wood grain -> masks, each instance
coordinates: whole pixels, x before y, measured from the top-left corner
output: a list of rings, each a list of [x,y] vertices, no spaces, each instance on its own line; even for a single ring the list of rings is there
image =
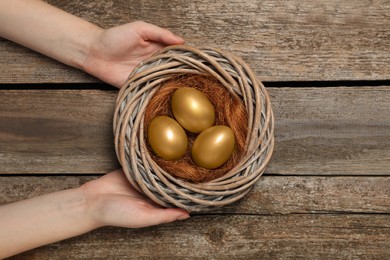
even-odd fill
[[[115,104],[116,92],[93,90],[82,91],[74,90],[37,90],[33,91],[25,90],[1,90],[0,95],[1,110],[0,115],[1,140],[0,145],[0,157],[1,173],[62,173],[98,173],[111,170],[119,167],[116,161],[112,131],[112,118]]]
[[[299,214],[292,215],[261,216],[257,215],[231,215],[221,216],[215,215],[193,216],[190,220],[149,228],[136,230],[113,228],[103,228],[82,236],[27,252],[14,259],[89,259],[93,258],[118,259],[124,258],[145,259],[237,259],[299,259],[388,259],[390,255],[390,215],[361,214],[349,215],[326,215]]]
[[[276,142],[274,155],[266,172],[275,174],[334,175],[389,175],[390,155],[390,94],[390,86],[375,87],[293,88],[269,88],[276,121]],[[116,95],[116,91],[87,90],[0,90],[0,174],[15,173],[104,173],[119,167],[114,151],[113,138],[111,126]]]
[[[297,176],[263,176],[256,184],[251,192],[240,201],[233,204],[213,211],[214,213],[231,214],[273,214],[336,213],[353,213],[390,214],[390,177],[367,177],[363,176],[337,177]],[[30,176],[26,177],[4,176],[0,178],[0,205],[9,203],[65,189],[78,187],[82,184],[97,177],[93,176]]]
[[[365,87],[359,88],[351,87],[329,88],[279,88],[270,90],[271,100],[275,114],[276,126],[276,148],[268,172],[280,174],[329,174],[333,175],[348,174],[388,175],[390,162],[390,86],[380,86],[378,87]]]
[[[190,2],[181,0],[167,1],[136,1],[114,0],[82,1],[78,0],[70,1],[49,0],[48,2],[75,15],[97,24],[105,28],[135,20],[143,20],[169,29],[185,38],[188,44],[197,46],[208,45],[231,51],[245,59],[262,80],[270,81],[321,80],[383,80],[390,79],[390,4],[388,0],[371,1],[361,0],[300,1],[296,0],[286,2],[269,0],[261,1],[252,0],[248,1],[233,0],[227,1],[211,1],[194,0]],[[2,58],[0,62],[0,83],[81,82],[92,82],[96,80],[74,69],[68,68],[54,61],[3,40],[0,44],[0,51]]]
[[[274,155],[265,173],[247,196],[238,202],[206,214],[193,214],[190,220],[136,230],[108,227],[74,238],[42,247],[16,256],[11,259],[120,259],[125,258],[148,259],[268,259],[390,259],[390,86],[308,87],[300,87],[296,84],[283,88],[268,88],[275,115],[276,142]],[[143,20],[169,29],[186,39],[188,44],[196,46],[212,46],[230,51],[246,60],[261,80],[281,82],[292,81],[390,80],[390,0],[344,0],[313,1],[233,0],[202,1],[198,0],[129,1],[121,0],[71,1],[47,0],[53,5],[106,28],[136,20]],[[39,87],[44,83],[81,83],[100,82],[95,78],[4,39],[0,39],[0,84],[11,84],[0,92],[0,205],[60,190],[77,187],[119,166],[115,156],[112,131],[112,119],[117,92],[112,90],[56,90],[61,84],[45,85],[44,89],[34,90],[28,89],[10,90],[19,87],[18,83],[32,83]]]

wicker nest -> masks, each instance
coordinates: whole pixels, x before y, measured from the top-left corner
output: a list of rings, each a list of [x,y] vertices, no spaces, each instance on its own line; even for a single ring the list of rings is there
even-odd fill
[[[120,90],[117,100],[113,124],[116,154],[127,178],[134,187],[158,204],[166,207],[175,206],[191,211],[204,211],[235,202],[247,194],[262,174],[272,155],[274,144],[274,123],[272,110],[268,94],[264,86],[254,75],[251,69],[241,59],[216,49],[210,48],[197,49],[189,46],[179,45],[165,48],[140,64],[133,70],[124,86]],[[229,91],[242,99],[248,114],[248,134],[246,140],[246,152],[241,160],[228,172],[223,176],[205,183],[193,183],[174,177],[159,166],[153,159],[147,147],[144,132],[144,112],[150,100],[163,83],[179,75],[191,75],[189,74],[208,75],[214,77]]]

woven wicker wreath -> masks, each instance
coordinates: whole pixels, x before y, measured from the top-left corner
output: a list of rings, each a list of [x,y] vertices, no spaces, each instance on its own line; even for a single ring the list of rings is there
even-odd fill
[[[262,174],[272,155],[274,144],[274,127],[272,110],[268,94],[264,86],[254,75],[251,69],[241,59],[216,49],[210,48],[197,49],[186,45],[179,45],[165,48],[140,64],[133,70],[124,86],[120,90],[117,100],[113,123],[116,154],[127,178],[134,187],[158,204],[166,207],[175,206],[191,211],[204,211],[235,202],[247,194]],[[242,99],[248,114],[248,135],[246,143],[247,152],[236,166],[222,177],[205,183],[192,183],[173,177],[158,166],[153,160],[148,151],[144,134],[144,112],[150,99],[163,83],[179,75],[186,75],[193,74],[210,75],[214,77],[228,90],[235,93]]]

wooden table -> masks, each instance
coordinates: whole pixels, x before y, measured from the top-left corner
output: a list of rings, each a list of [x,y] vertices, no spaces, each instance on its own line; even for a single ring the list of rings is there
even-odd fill
[[[81,236],[23,253],[20,258],[36,259],[121,258],[125,257],[166,259],[179,258],[243,258],[250,259],[275,258],[390,259],[390,1],[336,0],[318,1],[229,0],[203,1],[199,0],[123,1],[66,1],[50,0],[52,4],[104,27],[108,27],[135,20],[144,20],[170,29],[185,38],[188,44],[196,46],[207,45],[230,51],[247,61],[268,89],[274,109],[276,124],[276,141],[274,154],[265,174],[250,193],[238,203],[207,214],[193,214],[191,220],[137,230],[117,228],[103,228]],[[114,151],[112,129],[112,119],[117,90],[83,73],[5,40],[0,40],[0,205],[50,192],[78,186],[109,171],[119,167]]]

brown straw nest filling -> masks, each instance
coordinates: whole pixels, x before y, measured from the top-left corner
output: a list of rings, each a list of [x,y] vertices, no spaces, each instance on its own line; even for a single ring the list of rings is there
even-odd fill
[[[173,176],[190,182],[199,183],[206,182],[221,177],[232,169],[240,160],[246,152],[246,145],[248,118],[247,112],[242,101],[238,96],[231,93],[217,80],[213,77],[204,75],[190,75],[188,76],[179,76],[163,83],[147,105],[144,121],[145,137],[147,137],[147,128],[151,120],[158,116],[167,116],[174,118],[171,109],[171,98],[174,91],[181,87],[192,87],[199,90],[205,94],[214,106],[216,114],[216,120],[215,125],[225,125],[231,128],[235,136],[236,146],[232,156],[227,162],[217,169],[209,170],[196,165],[191,158],[191,150],[192,144],[198,134],[193,134],[186,131],[189,141],[189,145],[186,153],[181,159],[174,161],[165,160],[155,155],[148,145],[149,152],[155,162],[164,170]]]

